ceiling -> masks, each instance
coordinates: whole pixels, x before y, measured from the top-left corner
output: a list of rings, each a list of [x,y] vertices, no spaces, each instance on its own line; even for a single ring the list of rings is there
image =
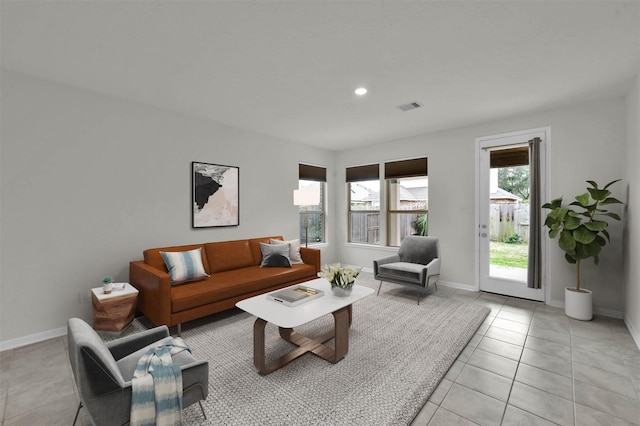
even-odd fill
[[[592,1],[504,1],[236,1],[1,1],[1,62],[3,68],[155,106],[300,143],[339,150],[488,121],[594,99],[622,96],[640,67],[640,2]],[[416,101],[424,107],[403,113],[396,106]],[[358,97],[353,90],[360,86],[368,87],[368,95]]]

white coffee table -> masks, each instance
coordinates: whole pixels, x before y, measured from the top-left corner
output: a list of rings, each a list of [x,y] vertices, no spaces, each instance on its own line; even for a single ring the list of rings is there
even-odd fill
[[[236,303],[237,307],[257,317],[254,326],[254,364],[260,373],[267,375],[304,354],[310,352],[332,363],[336,363],[342,359],[348,351],[348,334],[352,316],[352,304],[374,292],[371,288],[355,285],[351,294],[346,297],[334,296],[331,290],[331,284],[325,279],[320,278],[302,283],[305,286],[325,291],[323,296],[294,307],[285,306],[267,298],[266,294],[255,296]],[[268,364],[265,360],[265,328],[267,323],[271,323],[279,327],[279,334],[285,340],[298,346],[297,348]],[[313,339],[295,332],[293,328],[315,320],[327,314],[332,314],[334,318],[334,329]],[[335,350],[323,344],[335,338]]]

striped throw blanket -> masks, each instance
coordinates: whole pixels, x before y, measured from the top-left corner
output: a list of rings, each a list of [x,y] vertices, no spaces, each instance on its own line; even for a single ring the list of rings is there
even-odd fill
[[[171,338],[159,345],[148,350],[140,359],[136,367],[132,381],[132,396],[130,422],[130,426],[177,426],[182,425],[182,383],[181,370],[179,365],[172,363],[172,356],[184,350],[191,351],[182,338]]]

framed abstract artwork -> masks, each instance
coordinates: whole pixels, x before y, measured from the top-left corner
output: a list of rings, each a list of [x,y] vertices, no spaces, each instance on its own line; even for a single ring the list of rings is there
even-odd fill
[[[192,162],[192,228],[201,228],[231,226],[239,226],[239,167],[221,165],[198,162]]]

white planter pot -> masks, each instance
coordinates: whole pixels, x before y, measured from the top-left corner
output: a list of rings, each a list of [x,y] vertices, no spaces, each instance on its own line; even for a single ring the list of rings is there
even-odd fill
[[[579,320],[587,321],[591,320],[593,316],[592,311],[592,292],[589,290],[581,289],[579,293],[572,287],[570,288],[565,288],[565,313],[568,317]]]

